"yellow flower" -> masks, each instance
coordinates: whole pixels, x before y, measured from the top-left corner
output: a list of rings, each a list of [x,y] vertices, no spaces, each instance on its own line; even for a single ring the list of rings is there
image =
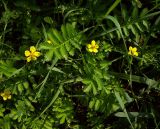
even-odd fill
[[[47,43],[52,44],[51,40],[47,40]]]
[[[11,92],[10,91],[6,89],[6,91],[5,89],[3,93],[0,93],[0,94],[3,98],[4,101],[8,100],[6,99],[11,99]]]
[[[134,56],[138,56],[137,48],[135,47],[130,46],[129,49],[129,50],[128,54]]]
[[[27,58],[27,62],[30,62],[32,60],[36,60],[38,59],[36,58],[40,56],[40,52],[36,51],[36,49],[33,45],[32,47],[31,45],[30,50],[26,50],[25,53],[26,58],[27,56],[26,60]]]
[[[92,40],[90,45],[89,43],[87,46],[88,51],[90,52],[97,53],[98,51],[99,46],[100,45],[96,44],[95,40]]]

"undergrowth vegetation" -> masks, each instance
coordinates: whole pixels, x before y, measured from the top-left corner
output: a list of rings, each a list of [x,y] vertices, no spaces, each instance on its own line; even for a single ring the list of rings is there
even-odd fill
[[[0,0],[0,129],[160,129],[160,62],[160,0],[69,0],[13,0]]]

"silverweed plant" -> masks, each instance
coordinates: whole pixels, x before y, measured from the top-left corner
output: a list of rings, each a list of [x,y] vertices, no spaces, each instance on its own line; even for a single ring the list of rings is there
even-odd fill
[[[110,0],[106,1],[98,0],[69,0],[65,1],[59,0],[48,0],[44,1],[40,0],[1,0],[0,3],[0,90],[0,129],[160,129],[160,88],[159,77],[160,60],[159,55],[160,47],[159,43],[160,27],[160,0],[143,1],[137,0],[124,1],[120,0]]]

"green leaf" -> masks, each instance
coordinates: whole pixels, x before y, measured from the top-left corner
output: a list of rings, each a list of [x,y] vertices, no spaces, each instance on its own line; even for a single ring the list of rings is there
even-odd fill
[[[94,98],[93,100],[89,102],[89,108],[91,108],[92,109],[95,103],[95,102]]]
[[[58,39],[56,38],[52,31],[49,31],[47,34],[49,40],[51,40],[53,44],[58,45],[59,43]]]
[[[3,117],[4,116],[3,113],[5,111],[5,107],[4,109],[2,104],[0,104],[0,117]]]
[[[125,35],[125,36],[129,36],[129,33],[127,27],[123,27],[123,31]]]
[[[58,38],[59,43],[63,43],[64,41],[63,37],[62,36],[56,29],[52,29],[52,31],[54,35],[56,38],[57,40]]]
[[[118,21],[115,17],[111,16],[107,16],[106,19],[108,19],[112,21],[116,26],[122,37],[123,38],[124,38],[121,28],[121,27]]]
[[[54,52],[54,50],[48,50],[50,51],[46,52],[45,56],[45,60],[48,61],[50,61],[52,59]]]
[[[122,1],[120,0],[116,0],[108,10],[104,16],[105,17],[109,15],[112,10],[114,10],[114,8]]]
[[[58,50],[56,48],[54,51],[55,56],[59,59],[63,58],[62,57]]]
[[[67,26],[63,25],[61,27],[62,34],[65,40],[69,39],[68,38],[66,27]]]
[[[80,47],[78,43],[73,41],[74,40],[70,40],[71,44],[76,48],[80,50]]]
[[[65,74],[62,70],[56,67],[53,67],[52,70],[60,73]]]
[[[126,117],[130,124],[132,128],[133,129],[134,129],[134,128],[130,119],[127,112],[123,101],[119,93],[120,92],[114,91],[116,98],[118,101],[120,106],[125,114]]]
[[[88,93],[88,91],[89,93],[92,88],[92,85],[90,83],[89,86],[88,84],[84,90],[84,92]]]
[[[65,122],[66,116],[63,116],[60,120],[60,124],[66,123]]]
[[[72,48],[72,46],[70,42],[68,41],[66,41],[65,46],[68,52],[70,52]]]
[[[145,20],[143,20],[142,24],[143,22],[143,24],[147,29],[148,31],[149,27],[148,22]]]
[[[67,59],[68,55],[67,51],[64,45],[63,44],[60,48],[60,52],[62,56],[66,59]]]
[[[148,8],[144,8],[140,13],[140,17],[141,17],[145,16],[148,12]]]
[[[72,24],[66,24],[66,28],[67,34],[69,37],[73,37],[74,36],[76,32],[75,33],[75,29]]]
[[[60,85],[56,93],[53,97],[51,101],[44,110],[43,110],[39,116],[40,117],[47,111],[50,106],[52,106],[52,105],[56,100],[61,92],[61,90],[63,86],[63,84],[60,84]]]
[[[30,111],[35,111],[35,108],[34,107],[28,99],[24,99],[25,104],[29,107]]]
[[[53,46],[50,44],[46,43],[42,43],[42,45],[41,43],[39,49],[42,50],[42,49],[47,50],[53,49]]]
[[[54,23],[52,19],[53,18],[46,16],[48,17],[44,17],[44,21],[47,23],[52,24]]]
[[[24,83],[23,81],[23,85],[25,89],[28,89],[29,88],[29,84],[26,80]]]
[[[94,76],[94,78],[98,86],[98,90],[102,90],[103,87],[101,79],[97,76]]]
[[[133,75],[130,76],[130,75],[122,73],[111,72],[109,73],[119,78],[128,80],[132,79],[130,80],[135,82],[147,84],[149,87],[147,88],[151,89],[149,88],[154,88],[160,90],[160,82],[156,81],[152,79],[150,79],[146,77],[144,77]]]
[[[4,118],[4,129],[11,129],[11,121],[9,115],[6,115]]]
[[[128,28],[131,29],[131,30],[134,35],[138,34],[137,30],[136,29],[133,25],[129,25]]]
[[[138,8],[135,6],[133,10],[131,15],[133,19],[136,19],[138,16]]]
[[[113,63],[110,61],[104,61],[100,62],[100,65],[101,69],[109,68],[107,67]]]
[[[95,86],[93,82],[92,81],[92,86],[93,94],[96,95],[97,93],[96,87]]]
[[[97,99],[95,105],[95,110],[97,111],[99,109],[100,105],[100,100]]]
[[[18,90],[20,93],[20,95],[23,91],[24,90],[23,85],[20,81],[17,85]]]
[[[138,29],[142,32],[143,32],[143,28],[142,28],[140,23],[136,22],[135,24]]]

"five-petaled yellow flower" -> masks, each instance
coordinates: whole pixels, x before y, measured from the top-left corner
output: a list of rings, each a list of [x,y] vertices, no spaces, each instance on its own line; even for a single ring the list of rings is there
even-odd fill
[[[8,100],[6,99],[11,99],[11,93],[7,88],[6,91],[5,89],[3,93],[0,93],[0,94],[3,98],[4,101]]]
[[[137,48],[135,47],[130,46],[129,49],[129,50],[128,54],[134,56],[138,56]]]
[[[27,62],[30,62],[32,60],[36,60],[38,59],[36,58],[40,56],[40,52],[36,51],[36,49],[33,45],[32,47],[31,45],[30,50],[26,50],[25,53],[26,58],[27,56],[26,60],[27,58]]]
[[[89,43],[87,46],[88,51],[90,52],[97,53],[98,51],[99,45],[94,41],[96,40],[92,40],[90,45]]]

